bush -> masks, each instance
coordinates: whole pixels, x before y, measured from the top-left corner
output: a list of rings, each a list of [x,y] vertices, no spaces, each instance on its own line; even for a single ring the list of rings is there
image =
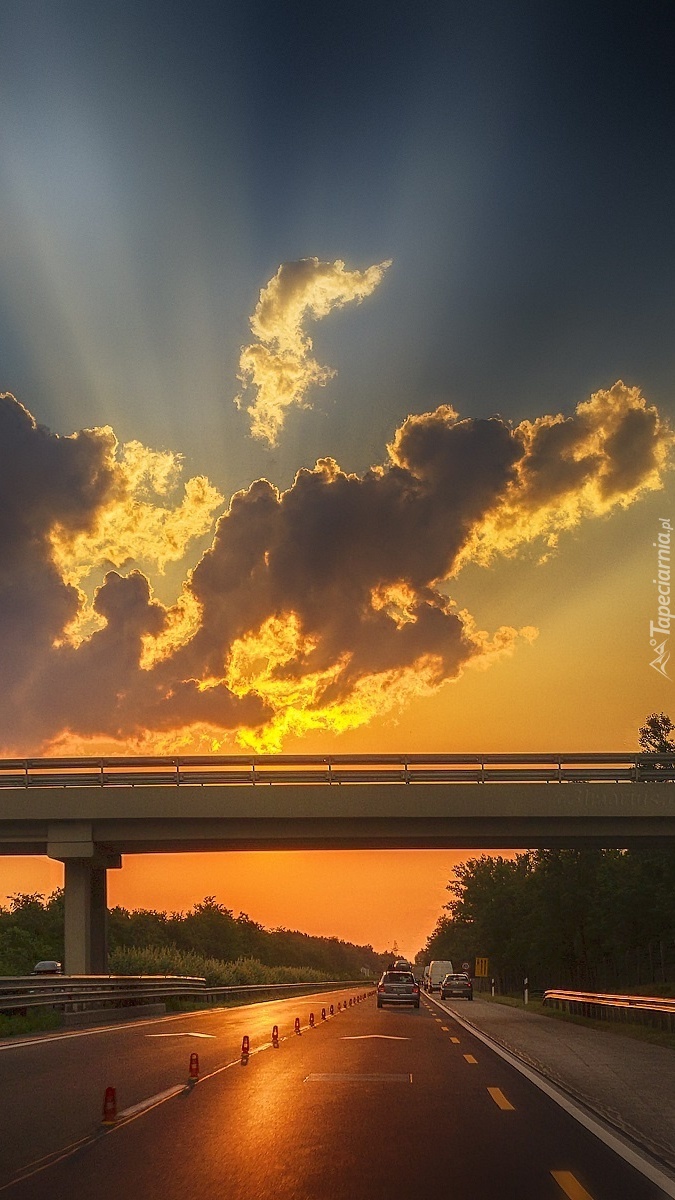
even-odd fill
[[[204,977],[208,986],[228,986],[304,982],[325,982],[331,980],[331,975],[306,967],[270,967],[253,958],[240,958],[230,963],[180,949],[175,946],[152,946],[147,948],[133,947],[118,947],[110,955],[109,965],[110,973],[124,975],[174,975]]]

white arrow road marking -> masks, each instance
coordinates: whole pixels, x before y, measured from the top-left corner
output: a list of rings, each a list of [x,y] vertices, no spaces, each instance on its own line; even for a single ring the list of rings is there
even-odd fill
[[[386,1035],[377,1034],[373,1035],[356,1035],[343,1037],[339,1040],[368,1040],[372,1039],[391,1040],[411,1040],[407,1037],[399,1037],[391,1035]]]
[[[215,1038],[216,1034],[214,1033],[147,1033],[144,1037],[151,1038]]]

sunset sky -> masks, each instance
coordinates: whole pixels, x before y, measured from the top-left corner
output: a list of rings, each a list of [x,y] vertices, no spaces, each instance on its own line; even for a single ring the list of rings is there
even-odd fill
[[[648,627],[657,614],[655,541],[674,520],[675,175],[671,21],[669,7],[511,4],[237,4],[8,0],[0,17],[0,563],[0,754],[631,750],[648,712],[675,712],[666,634],[658,673]],[[340,853],[139,857],[108,877],[112,903],[179,910],[208,894],[260,921],[416,952],[436,922],[456,853]],[[63,869],[43,860],[2,860],[0,895],[57,887]],[[407,881],[397,906],[389,882],[402,873]]]

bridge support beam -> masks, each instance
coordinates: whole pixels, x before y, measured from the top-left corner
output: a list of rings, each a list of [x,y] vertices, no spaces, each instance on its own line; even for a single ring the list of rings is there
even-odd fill
[[[64,863],[65,921],[64,935],[65,947],[64,973],[69,974],[106,974],[108,969],[107,920],[107,869],[121,867],[121,856],[93,842],[91,823],[76,822],[66,826],[60,823],[50,824],[48,835],[48,855]]]
[[[66,974],[103,974],[107,972],[107,872],[105,867],[93,866],[91,860],[71,858],[64,861],[65,905],[65,955],[64,970]]]

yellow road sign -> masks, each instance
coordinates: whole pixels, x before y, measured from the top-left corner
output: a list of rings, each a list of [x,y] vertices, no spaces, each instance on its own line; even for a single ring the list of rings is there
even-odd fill
[[[475,973],[476,977],[488,977],[488,958],[478,957],[475,960]]]

